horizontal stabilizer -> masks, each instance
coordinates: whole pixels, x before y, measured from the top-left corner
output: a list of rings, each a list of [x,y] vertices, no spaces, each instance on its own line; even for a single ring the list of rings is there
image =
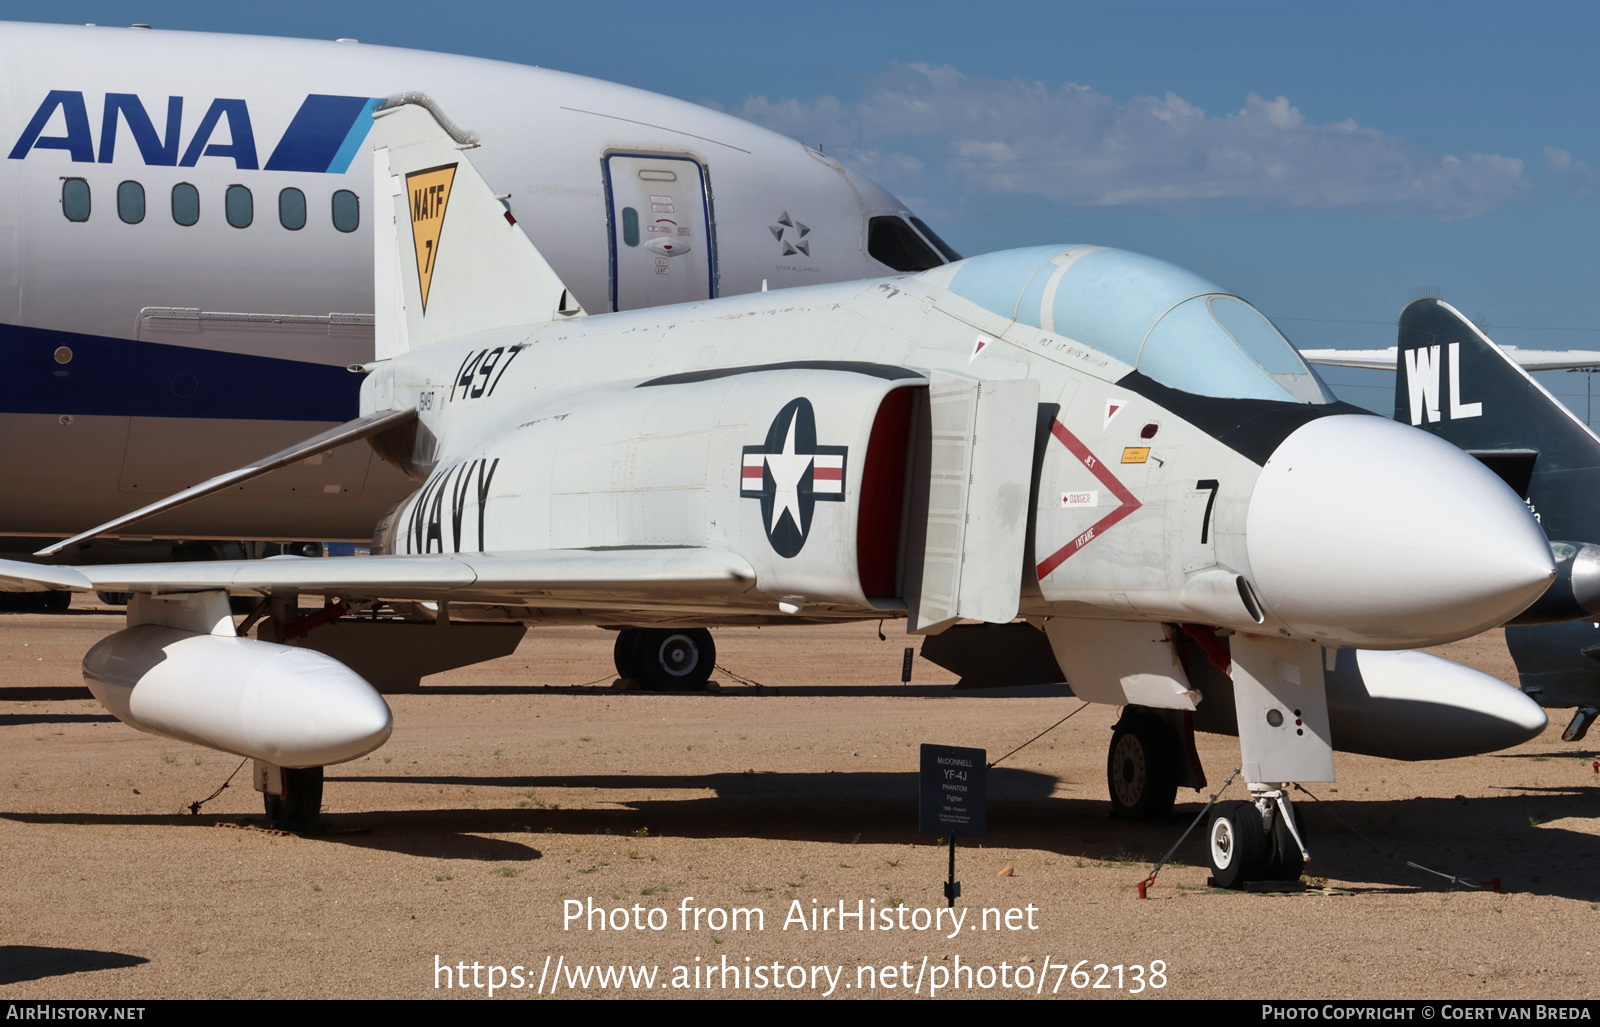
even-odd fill
[[[215,477],[41,550],[34,555],[41,556],[53,555],[79,542],[101,535],[112,533],[130,524],[231,487],[301,460],[371,436],[412,420],[417,415],[414,409],[374,413],[340,425],[245,466]]]
[[[378,358],[476,332],[580,316],[584,311],[466,155],[478,145],[476,137],[455,127],[426,95],[404,92],[388,99],[374,115],[375,173],[379,212],[375,219],[376,346]]]
[[[409,600],[471,599],[476,602],[521,603],[559,598],[596,598],[656,601],[739,594],[755,584],[755,571],[744,558],[723,550],[681,547],[547,550],[504,553],[466,553],[330,558],[281,557],[262,560],[89,565],[75,568],[50,567],[0,559],[0,591],[32,591],[52,589],[141,593],[222,590],[243,593],[324,594],[351,598]]]

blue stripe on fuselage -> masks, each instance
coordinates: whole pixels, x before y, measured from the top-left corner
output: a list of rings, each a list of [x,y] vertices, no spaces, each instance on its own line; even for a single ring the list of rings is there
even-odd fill
[[[361,110],[339,149],[326,169],[327,173],[336,174],[344,174],[367,136],[372,123],[371,115],[384,100],[383,98],[371,98]]]
[[[343,161],[346,169],[371,121],[366,117],[375,102],[369,98],[310,93],[305,99],[266,163],[265,170],[321,173],[334,170],[333,166],[348,146],[351,154]],[[351,143],[350,138],[359,128],[361,136]]]
[[[20,413],[345,422],[358,416],[360,377],[341,367],[51,330],[0,324],[0,413]],[[61,346],[72,350],[71,360],[63,366],[53,356]]]

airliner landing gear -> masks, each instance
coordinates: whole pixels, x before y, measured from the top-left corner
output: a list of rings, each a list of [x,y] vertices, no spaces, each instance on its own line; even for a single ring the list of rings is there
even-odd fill
[[[1251,788],[1256,800],[1218,803],[1211,811],[1206,832],[1208,855],[1214,881],[1219,887],[1238,888],[1255,881],[1285,882],[1298,880],[1303,872],[1306,860],[1303,828],[1295,809],[1282,790]]]
[[[715,645],[707,629],[622,629],[614,645],[614,661],[620,676],[638,681],[645,690],[700,691],[709,679],[715,663]]]
[[[324,778],[324,767],[297,768],[267,768],[266,773],[281,775],[281,794],[275,794],[270,785],[263,790],[266,817],[272,826],[290,830],[299,830],[314,826],[320,813]],[[261,778],[262,771],[258,769],[258,787],[265,783]]]
[[[1126,819],[1153,819],[1164,815],[1172,809],[1179,781],[1178,740],[1168,724],[1155,711],[1137,706],[1128,706],[1114,729],[1107,761],[1107,777],[1113,816]]]

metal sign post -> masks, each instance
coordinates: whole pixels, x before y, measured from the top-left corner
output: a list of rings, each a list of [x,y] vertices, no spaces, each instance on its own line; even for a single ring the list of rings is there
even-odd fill
[[[949,837],[949,878],[944,889],[951,909],[960,893],[960,884],[955,879],[955,841],[957,837],[982,838],[986,833],[986,752],[982,749],[923,744],[921,748],[919,820],[920,833]]]

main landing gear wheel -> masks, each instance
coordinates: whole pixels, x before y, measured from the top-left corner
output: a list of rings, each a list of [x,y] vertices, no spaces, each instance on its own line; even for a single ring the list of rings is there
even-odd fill
[[[264,793],[265,810],[268,821],[275,827],[293,830],[307,828],[315,824],[319,816],[324,782],[324,768],[319,766],[299,769],[283,768],[284,792],[282,796]]]
[[[1232,801],[1217,804],[1211,811],[1206,830],[1209,863],[1217,886],[1230,889],[1242,887],[1248,881],[1261,880],[1266,866],[1268,844],[1261,814],[1253,802]]]
[[[701,689],[709,679],[715,663],[715,645],[707,629],[626,629],[620,632],[614,647],[614,660],[620,674],[638,681],[641,687],[648,690],[696,691]]]
[[[1114,817],[1139,820],[1161,817],[1172,809],[1177,788],[1177,741],[1167,724],[1157,714],[1131,706],[1116,725],[1111,741],[1107,765],[1107,779]]]

